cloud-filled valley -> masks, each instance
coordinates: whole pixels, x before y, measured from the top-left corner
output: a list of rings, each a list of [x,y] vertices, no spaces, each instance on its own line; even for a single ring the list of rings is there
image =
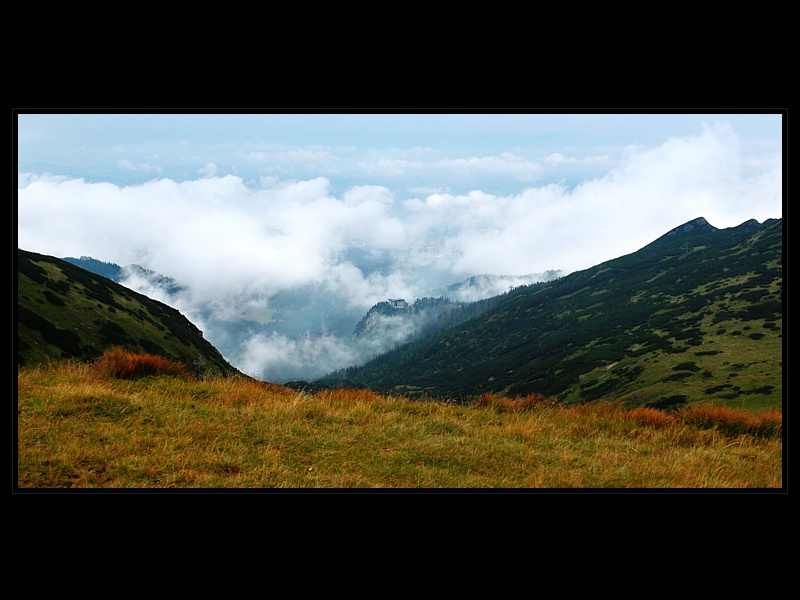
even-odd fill
[[[764,153],[746,152],[731,125],[705,125],[697,134],[667,138],[657,144],[634,145],[589,155],[563,150],[532,157],[517,149],[480,156],[458,156],[422,146],[408,150],[357,151],[351,146],[268,147],[242,144],[234,154],[240,161],[238,170],[220,167],[222,155],[210,154],[199,157],[194,177],[181,179],[151,156],[119,156],[116,167],[148,174],[146,179],[130,184],[76,176],[77,170],[28,172],[21,161],[18,186],[18,247],[59,257],[90,257],[124,266],[135,264],[173,279],[181,291],[169,294],[140,274],[132,273],[123,284],[174,306],[194,322],[238,369],[268,380],[311,379],[362,360],[403,339],[404,332],[378,342],[352,339],[352,327],[373,305],[389,298],[415,299],[475,275],[537,276],[555,269],[565,274],[638,250],[675,226],[701,216],[720,229],[754,218],[761,221],[782,216],[782,161],[779,147]],[[480,294],[502,294],[505,283]]]

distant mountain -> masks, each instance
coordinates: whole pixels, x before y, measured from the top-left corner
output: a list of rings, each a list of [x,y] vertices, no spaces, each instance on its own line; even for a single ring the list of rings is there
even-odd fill
[[[70,358],[85,360],[97,357],[107,348],[117,346],[179,360],[197,375],[241,375],[203,335],[201,331],[175,309],[127,288],[106,277],[88,271],[64,260],[19,249],[17,253],[17,311],[16,360],[18,365]]]
[[[430,335],[435,332],[455,325],[481,314],[498,303],[504,294],[490,298],[469,302],[453,301],[446,297],[426,297],[417,299],[409,305],[404,299],[399,302],[389,300],[378,303],[372,307],[356,326],[352,337],[359,338],[367,337],[392,340],[396,343]]]
[[[554,279],[560,275],[561,271],[548,271],[547,273],[522,276],[505,276],[479,275],[433,291],[439,295],[419,298],[410,303],[403,299],[388,300],[374,304],[353,330],[354,339],[369,338],[395,344],[427,336],[475,317],[497,304],[506,293],[518,286]]]
[[[122,283],[133,274],[148,281],[153,285],[164,290],[170,296],[186,289],[176,283],[174,279],[160,274],[135,264],[123,267],[114,263],[104,262],[91,257],[81,256],[80,258],[64,257],[63,260],[96,274],[101,275],[118,283]]]
[[[670,407],[690,402],[710,401],[741,405],[782,404],[782,325],[783,303],[782,220],[748,221],[735,228],[717,229],[701,217],[676,228],[638,251],[553,281],[511,289],[496,305],[475,318],[394,349],[361,366],[342,371],[336,384],[366,387],[385,392],[456,399],[492,392],[515,396],[538,392],[568,402],[619,400],[631,405]]]
[[[80,258],[68,257],[64,257],[63,260],[88,271],[105,277],[115,282],[120,283],[124,277],[123,272],[123,268],[119,265],[113,263],[101,261],[87,256],[81,256]]]

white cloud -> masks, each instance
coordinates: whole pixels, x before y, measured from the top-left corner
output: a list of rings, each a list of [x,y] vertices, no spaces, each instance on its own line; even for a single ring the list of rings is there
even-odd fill
[[[598,166],[605,166],[609,167],[613,165],[613,158],[608,154],[593,156],[578,157],[574,156],[567,156],[559,152],[548,155],[543,159],[545,162],[555,166],[562,167]]]
[[[151,172],[159,173],[163,171],[162,166],[143,163],[135,163],[129,159],[121,159],[116,162],[118,167],[125,170]]]
[[[441,179],[465,178],[470,182],[477,182],[482,178],[510,178],[517,181],[529,183],[538,180],[544,170],[541,164],[508,152],[503,152],[496,156],[479,156],[448,158],[435,158],[425,157],[424,159],[390,158],[381,157],[373,162],[361,161],[357,164],[365,175],[382,176],[391,179],[397,179],[402,177],[423,176],[432,180]]]
[[[218,168],[214,163],[208,162],[202,168],[198,169],[198,173],[207,178],[215,176],[217,174]]]
[[[315,161],[324,162],[336,159],[336,156],[330,149],[309,147],[300,149],[286,149],[252,150],[243,155],[248,159],[256,162],[267,163],[304,163],[310,161]]]
[[[75,178],[64,175],[53,175],[49,173],[38,174],[32,173],[18,173],[18,188],[21,189],[26,188],[36,182],[46,182],[57,183],[71,180]]]
[[[366,203],[374,203],[390,205],[394,202],[394,198],[389,190],[383,186],[367,185],[362,185],[350,189],[345,192],[343,198],[344,203],[349,206],[357,206]]]
[[[451,159],[439,161],[436,166],[453,171],[456,175],[469,176],[477,176],[489,174],[493,176],[503,176],[512,177],[524,181],[535,181],[543,171],[541,165],[524,158],[506,152],[496,156],[489,156]]]
[[[258,334],[249,338],[244,344],[240,360],[234,365],[245,373],[255,377],[273,381],[279,379],[284,381],[304,379],[309,380],[319,378],[332,371],[353,364],[361,358],[358,351],[335,336],[327,335],[319,336],[303,335],[293,339],[283,335],[275,334],[268,335]]]

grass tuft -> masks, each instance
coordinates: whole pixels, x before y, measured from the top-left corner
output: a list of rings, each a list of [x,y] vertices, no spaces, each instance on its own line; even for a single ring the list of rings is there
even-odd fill
[[[103,378],[126,379],[136,379],[148,376],[164,375],[186,379],[192,379],[191,375],[186,367],[178,361],[155,355],[143,353],[136,353],[117,347],[105,351],[93,364],[94,373]]]
[[[743,411],[728,406],[699,403],[688,406],[680,411],[683,422],[697,427],[710,429],[714,428],[724,433],[731,435],[747,434],[753,436],[769,438],[782,436],[782,411],[775,409],[766,409],[756,413]]]

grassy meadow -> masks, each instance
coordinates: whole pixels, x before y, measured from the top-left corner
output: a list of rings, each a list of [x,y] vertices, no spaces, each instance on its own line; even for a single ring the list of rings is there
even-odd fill
[[[204,489],[253,488],[402,489],[579,488],[780,489],[783,485],[782,412],[773,408],[748,409],[699,403],[668,411],[651,408],[624,408],[620,403],[596,402],[566,405],[537,394],[514,399],[487,393],[466,405],[382,395],[359,389],[331,389],[312,393],[243,378],[217,377],[201,379],[189,374],[180,364],[155,356],[111,349],[95,362],[63,361],[17,368],[17,486],[19,490],[100,488],[145,489],[199,488]]]

